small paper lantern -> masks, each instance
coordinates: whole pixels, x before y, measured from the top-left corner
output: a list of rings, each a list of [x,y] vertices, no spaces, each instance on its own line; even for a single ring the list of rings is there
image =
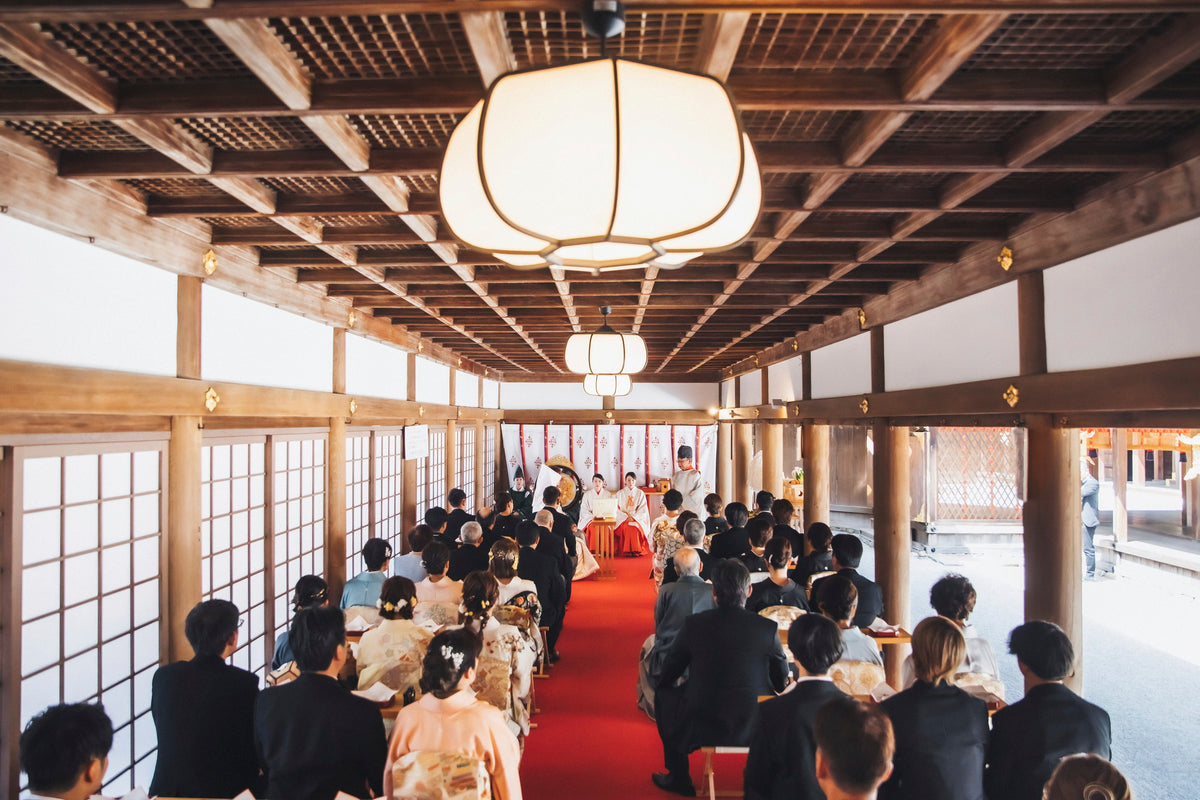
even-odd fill
[[[597,396],[624,396],[630,394],[632,383],[630,376],[626,374],[587,374],[584,379],[583,385],[586,393]]]

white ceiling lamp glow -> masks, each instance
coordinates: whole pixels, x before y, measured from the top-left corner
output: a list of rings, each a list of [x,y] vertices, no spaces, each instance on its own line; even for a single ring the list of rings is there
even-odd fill
[[[612,375],[637,373],[644,369],[647,362],[647,352],[644,340],[636,334],[624,334],[614,331],[607,323],[607,315],[612,312],[610,307],[600,307],[603,323],[594,333],[576,333],[569,337],[565,352],[566,367],[573,373],[588,375]]]
[[[625,396],[630,393],[632,385],[631,377],[626,374],[611,375],[607,374],[587,374],[584,379],[583,386],[586,393],[597,396]]]
[[[757,160],[726,87],[713,77],[606,56],[593,61],[505,74],[492,84],[485,97],[461,120],[450,138],[438,182],[444,222],[458,240],[522,270],[550,266],[595,273],[648,265],[675,268],[700,255],[736,247],[751,233],[761,209],[762,187]],[[583,13],[585,27],[604,41],[624,30],[624,5],[608,0],[587,0]]]

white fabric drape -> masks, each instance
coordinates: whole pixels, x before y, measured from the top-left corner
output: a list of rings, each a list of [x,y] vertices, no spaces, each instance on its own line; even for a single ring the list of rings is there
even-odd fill
[[[617,489],[622,485],[624,477],[622,467],[620,455],[620,428],[615,425],[599,425],[594,427],[595,445],[597,453],[598,472],[605,476],[610,488]]]

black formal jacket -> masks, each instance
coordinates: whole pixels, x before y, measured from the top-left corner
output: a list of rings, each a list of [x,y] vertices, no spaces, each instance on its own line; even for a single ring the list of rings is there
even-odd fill
[[[516,526],[523,519],[517,513],[506,515],[496,514],[492,515],[492,525],[489,531],[485,531],[484,540],[489,546],[503,537],[515,539]]]
[[[158,750],[156,766],[149,790],[152,795],[222,798],[231,798],[248,788],[261,795],[263,786],[254,747],[254,711],[259,679],[254,674],[228,665],[216,654],[165,665],[156,671],[152,680],[151,710],[157,732]]]
[[[381,793],[387,744],[380,710],[374,703],[356,696],[334,679],[318,673],[306,672],[290,683],[264,690],[259,696],[255,712],[255,738],[260,760],[268,779],[267,797],[282,800],[331,800],[339,790],[363,799]]]
[[[699,556],[701,563],[701,568],[699,574],[702,580],[708,580],[711,567],[714,562],[711,554],[701,548],[695,548]],[[664,569],[662,585],[677,581],[679,577],[673,559],[668,559]]]
[[[658,681],[659,686],[669,686],[686,670],[690,670],[685,691],[687,739],[683,746],[689,751],[708,745],[747,746],[751,739],[759,696],[775,694],[783,689],[788,672],[787,661],[778,638],[776,623],[744,609],[719,607],[687,617],[678,637],[667,654]]]
[[[451,552],[448,565],[447,576],[452,580],[460,581],[472,571],[487,570],[489,566],[489,559],[487,550],[481,545],[462,544]]]
[[[449,512],[446,527],[444,533],[440,535],[445,543],[452,545],[457,541],[460,535],[462,526],[467,522],[475,520],[473,515],[460,508],[455,508]]]
[[[798,559],[796,568],[788,572],[789,576],[802,586],[806,586],[809,576],[819,573],[832,570],[832,555],[830,551],[820,552],[815,551],[806,556],[802,556]]]
[[[714,535],[710,541],[709,552],[714,558],[737,558],[749,552],[748,531],[744,528],[731,528],[725,532]]]
[[[893,724],[896,745],[893,774],[879,790],[879,800],[984,800],[983,783],[984,762],[988,735],[988,716],[986,703],[959,688],[944,684],[934,685],[918,680],[909,688],[883,701],[880,705]]]
[[[532,581],[537,588],[538,598],[542,608],[542,624],[547,626],[561,615],[566,599],[565,582],[555,559],[530,547],[520,548],[517,570],[518,577]]]
[[[536,551],[550,557],[557,566],[561,575],[568,585],[573,578],[574,570],[564,541],[550,530],[542,527]]]
[[[802,680],[789,693],[759,704],[757,718],[744,773],[745,800],[826,800],[815,776],[815,757],[816,745],[813,733],[814,720],[819,709],[829,701],[844,695],[830,680]]]
[[[773,528],[773,537],[781,537],[787,538],[791,546],[791,552],[793,557],[803,557],[805,540],[805,536],[790,526],[776,524]]]
[[[728,531],[730,527],[724,517],[716,516],[710,516],[704,519],[706,537],[711,536]]]
[[[1040,684],[1029,690],[1023,699],[996,712],[992,717],[992,730],[988,746],[985,785],[988,800],[1040,800],[1045,783],[1062,756],[1078,753],[1093,753],[1111,761],[1111,725],[1109,715],[1101,708],[1084,700],[1061,683]]]
[[[552,511],[554,517],[554,521],[551,533],[561,539],[564,543],[568,554],[570,558],[575,559],[577,555],[576,538],[572,530],[573,522],[569,516],[547,505],[544,509]]]
[[[856,613],[852,621],[854,627],[868,627],[876,617],[882,617],[883,613],[882,591],[880,586],[851,568],[843,568],[836,573],[850,579],[858,591],[858,604]],[[829,577],[814,582],[811,596],[815,602],[819,595],[819,588]]]
[[[768,578],[755,584],[746,605],[749,610],[757,613],[765,608],[779,605],[792,606],[809,612],[809,605],[804,587],[794,581],[790,580],[787,586],[781,587]]]

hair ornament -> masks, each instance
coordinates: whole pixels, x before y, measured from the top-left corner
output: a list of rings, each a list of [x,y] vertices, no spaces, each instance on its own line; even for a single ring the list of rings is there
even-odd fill
[[[1115,800],[1115,794],[1109,786],[1101,782],[1092,782],[1084,786],[1081,795],[1084,800]]]
[[[465,653],[456,650],[451,645],[443,644],[440,648],[440,652],[443,658],[454,665],[455,670],[460,670],[465,657]]]
[[[396,602],[383,602],[381,598],[376,601],[376,607],[387,612],[393,612],[408,605],[408,601],[403,598],[399,598]]]

